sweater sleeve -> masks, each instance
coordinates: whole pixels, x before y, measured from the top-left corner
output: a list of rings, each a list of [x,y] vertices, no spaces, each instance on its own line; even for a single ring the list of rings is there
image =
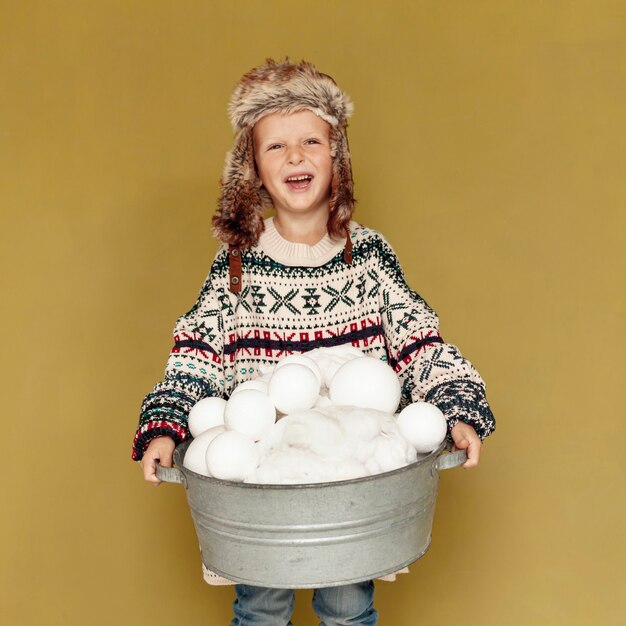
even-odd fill
[[[217,278],[219,253],[192,309],[177,320],[173,333],[173,345],[166,365],[165,378],[154,386],[142,403],[139,422],[133,442],[132,460],[141,460],[149,443],[153,438],[166,435],[172,437],[177,444],[189,438],[187,419],[191,407],[202,398],[213,396],[223,397],[225,386],[223,360],[224,331],[223,304],[226,297]]]
[[[495,420],[486,399],[485,384],[474,366],[462,355],[456,346],[444,342],[439,331],[439,321],[437,315],[420,296],[407,285],[403,272],[396,256],[388,242],[381,235],[377,251],[380,286],[379,295],[381,315],[391,364],[400,378],[406,402],[425,401],[435,405],[445,414],[449,430],[460,420],[472,425],[482,440],[495,430]]]

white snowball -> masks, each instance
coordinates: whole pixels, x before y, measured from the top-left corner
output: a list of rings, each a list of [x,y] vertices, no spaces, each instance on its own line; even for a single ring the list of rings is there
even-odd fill
[[[217,397],[210,397],[202,399],[191,408],[188,418],[188,427],[191,434],[194,438],[198,437],[201,433],[213,427],[224,423],[224,410],[227,402],[224,399]]]
[[[316,376],[321,387],[322,384],[322,374],[318,365],[314,360],[310,358],[305,354],[292,354],[279,361],[276,365],[276,370],[286,365],[295,364],[303,365],[310,368]]]
[[[206,452],[208,447],[217,436],[225,431],[224,425],[217,425],[203,432],[192,440],[186,451],[183,461],[183,466],[192,471],[205,476],[210,476],[206,462]]]
[[[226,405],[224,417],[224,421],[227,429],[240,432],[256,441],[260,438],[276,420],[276,410],[269,396],[262,392],[254,389],[246,389],[232,395]]]
[[[397,410],[401,395],[401,386],[398,378],[392,368],[384,362],[372,357],[353,358],[341,366],[333,378],[330,387],[330,398],[333,404],[339,406],[353,406],[373,409],[393,414]]]
[[[259,452],[257,446],[251,438],[237,431],[226,431],[216,437],[207,448],[205,457],[208,470],[213,477],[223,480],[242,481],[256,469],[259,457]]]
[[[268,392],[270,397],[279,411],[285,414],[313,407],[319,395],[320,389],[320,383],[314,371],[306,366],[294,363],[286,365],[275,370],[269,383]]]
[[[231,395],[231,396],[242,391],[251,389],[259,391],[267,395],[268,381],[259,378],[246,381],[236,386]]]
[[[447,431],[447,423],[444,415],[436,406],[425,402],[415,402],[402,410],[397,419],[398,426],[401,433],[415,448],[418,453],[427,453],[436,449],[445,439]]]

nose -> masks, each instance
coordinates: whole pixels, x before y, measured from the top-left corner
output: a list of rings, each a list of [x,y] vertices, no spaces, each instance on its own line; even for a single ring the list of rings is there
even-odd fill
[[[300,164],[304,159],[304,157],[300,147],[298,146],[293,146],[289,149],[288,156],[288,160],[289,164],[294,165]]]

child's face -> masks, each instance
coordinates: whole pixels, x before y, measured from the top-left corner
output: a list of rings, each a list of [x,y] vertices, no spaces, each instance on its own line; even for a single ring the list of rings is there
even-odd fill
[[[306,214],[318,214],[327,218],[329,210],[330,187],[332,175],[332,159],[330,149],[330,125],[312,112],[306,110],[290,114],[275,113],[265,116],[255,124],[253,132],[256,164],[259,176],[273,203],[278,215],[284,217]]]

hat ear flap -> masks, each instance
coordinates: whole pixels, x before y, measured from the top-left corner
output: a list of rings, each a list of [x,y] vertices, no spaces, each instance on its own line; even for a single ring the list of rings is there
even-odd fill
[[[256,171],[252,133],[250,128],[244,128],[237,137],[233,149],[227,154],[225,166],[221,182],[222,192],[218,202],[218,209],[212,220],[214,236],[220,240],[238,247],[248,247],[255,244],[264,228],[263,215],[268,205],[269,196],[262,187]]]
[[[327,228],[330,235],[334,237],[346,236],[349,231],[349,225],[354,209],[355,200],[353,194],[354,186],[347,137],[344,127],[338,129],[331,127],[331,153],[333,157],[333,167],[331,183],[330,211]]]

